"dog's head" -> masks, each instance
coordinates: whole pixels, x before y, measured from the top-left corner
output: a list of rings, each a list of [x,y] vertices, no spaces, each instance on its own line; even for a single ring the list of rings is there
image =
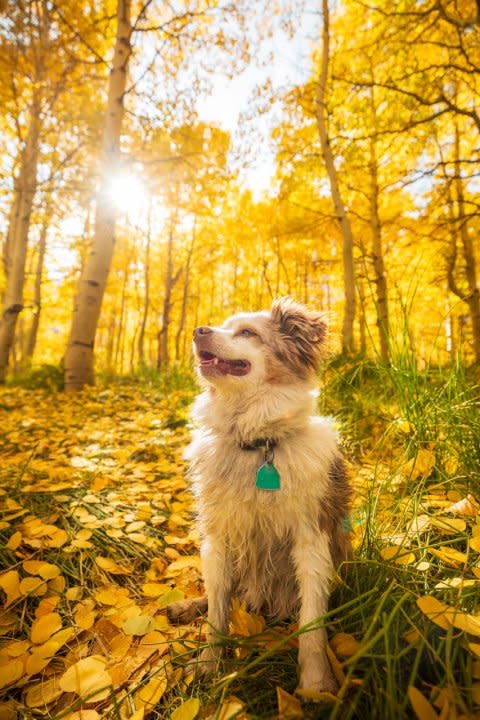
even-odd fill
[[[286,384],[310,379],[317,371],[326,329],[324,315],[310,311],[306,307],[287,298],[282,298],[274,302],[270,311],[237,314],[229,318],[219,327],[198,327],[194,332],[194,350],[198,365],[199,374],[209,383],[219,388],[237,389],[241,392],[265,383],[276,384]]]

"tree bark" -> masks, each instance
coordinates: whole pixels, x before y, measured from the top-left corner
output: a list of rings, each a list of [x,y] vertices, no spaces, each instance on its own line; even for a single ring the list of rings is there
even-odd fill
[[[23,292],[30,220],[37,183],[37,170],[39,150],[39,140],[41,123],[40,116],[40,103],[36,96],[30,109],[30,119],[24,148],[22,154],[18,179],[15,186],[13,203],[11,211],[4,258],[6,275],[6,285],[3,302],[2,315],[0,319],[0,383],[4,383],[7,372],[9,357],[14,340],[16,326],[19,315],[23,309]]]
[[[454,282],[449,282],[450,288],[467,303],[470,313],[473,341],[473,349],[476,364],[480,364],[480,291],[478,287],[476,261],[472,238],[468,231],[465,209],[465,202],[463,181],[461,175],[461,170],[458,125],[455,129],[455,165],[456,169],[455,176],[455,188],[457,204],[457,214],[459,225],[459,231],[465,263],[465,276],[468,290],[466,294],[460,293]]]
[[[370,177],[371,181],[370,194],[370,218],[372,234],[372,256],[376,289],[376,305],[377,323],[379,331],[380,349],[382,360],[389,365],[389,328],[388,293],[382,243],[382,233],[379,209],[378,165],[376,154],[375,139],[372,135],[370,142]],[[373,87],[371,91],[372,110],[375,114]]]
[[[46,250],[46,243],[51,214],[50,207],[46,210],[46,214],[41,228],[38,247],[38,253],[37,264],[35,272],[33,307],[33,314],[31,323],[29,328],[25,346],[25,362],[29,365],[31,362],[35,351],[41,312],[41,301],[42,281],[44,262]]]
[[[151,202],[150,204],[148,218],[144,264],[144,301],[142,317],[138,338],[138,362],[141,367],[145,366],[144,340],[149,308],[150,306],[150,255],[151,233]]]
[[[182,299],[181,311],[175,341],[175,360],[178,364],[180,357],[180,343],[182,334],[184,330],[186,315],[188,296],[190,275],[191,261],[194,249],[196,237],[196,222],[194,222],[192,233],[192,237],[188,252],[185,266],[184,281]]]
[[[108,189],[111,178],[120,166],[120,139],[124,110],[124,97],[126,86],[128,65],[131,52],[130,40],[132,29],[130,20],[131,0],[118,0],[117,9],[117,30],[112,69],[110,73],[106,116],[103,139],[103,160],[101,181],[97,199],[94,236],[91,249],[83,272],[80,278],[69,339],[65,356],[65,391],[79,390],[86,384],[94,384],[94,342],[104,294],[114,249],[115,237],[116,207],[109,199]]]
[[[363,279],[357,276],[357,281],[358,293],[360,302],[358,323],[359,321],[360,349],[360,353],[364,358],[366,355],[367,339],[366,326],[366,300],[364,288]]]
[[[342,350],[348,354],[354,352],[354,324],[356,308],[355,295],[355,273],[353,253],[353,235],[350,222],[341,195],[338,177],[330,144],[327,125],[327,113],[325,103],[326,90],[328,77],[330,36],[329,29],[329,13],[328,0],[322,0],[323,20],[322,37],[323,43],[322,47],[321,68],[317,85],[316,102],[316,118],[321,147],[329,180],[335,212],[341,230],[345,304],[342,328]]]
[[[122,356],[123,354],[121,350],[124,336],[124,323],[126,303],[127,287],[129,278],[128,265],[128,259],[126,259],[126,264],[124,268],[119,318],[118,327],[118,332],[116,340],[116,346],[114,356],[114,371],[118,373],[120,367],[120,375],[123,371],[123,361]]]
[[[173,289],[181,274],[181,267],[173,277],[173,221],[170,226],[169,237],[167,247],[167,264],[165,286],[165,294],[163,308],[162,326],[158,334],[158,343],[157,368],[168,368],[170,363],[169,350],[168,342],[172,300],[171,298]]]

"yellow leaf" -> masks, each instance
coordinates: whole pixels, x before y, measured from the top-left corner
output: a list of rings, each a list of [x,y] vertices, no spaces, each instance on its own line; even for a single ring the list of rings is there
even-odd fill
[[[162,654],[168,650],[168,641],[166,635],[165,635],[157,630],[153,630],[144,635],[141,639],[139,643],[138,647],[151,647],[159,651],[159,654]]]
[[[480,552],[480,535],[476,535],[470,539],[470,543],[469,544],[470,548],[474,550],[476,552]]]
[[[47,680],[41,680],[40,682],[33,684],[29,684],[25,699],[26,705],[31,708],[44,708],[57,699],[62,694],[62,690],[59,686],[59,676],[54,676]]]
[[[96,612],[85,606],[81,605],[76,607],[74,614],[75,624],[83,630],[87,630],[93,627],[95,620],[96,616]]]
[[[449,623],[445,615],[445,610],[448,610],[448,606],[438,600],[432,596],[427,595],[418,598],[416,602],[417,605],[424,614],[432,621],[445,630],[449,628]]]
[[[95,656],[90,656],[80,660],[70,667],[61,677],[59,683],[60,688],[65,692],[72,692],[89,701],[99,701],[107,698],[110,693],[112,684],[111,676],[105,668],[105,660]]]
[[[137,616],[128,618],[124,623],[122,628],[126,635],[133,635],[140,636],[145,635],[153,629],[154,625],[153,620],[150,616],[142,615],[137,615]]]
[[[24,672],[24,667],[23,663],[19,660],[12,660],[6,665],[1,668],[0,679],[0,688],[3,688],[15,682],[23,676]]]
[[[397,564],[405,565],[415,563],[416,557],[414,553],[403,548],[397,545],[388,546],[381,549],[380,554],[383,559],[388,561],[393,560]]]
[[[22,564],[23,569],[28,573],[32,575],[38,575],[38,571],[41,566],[46,563],[42,561],[34,560],[24,560]]]
[[[98,712],[92,709],[81,709],[70,714],[65,717],[64,720],[101,720],[101,717]],[[128,719],[132,720],[133,715]]]
[[[177,588],[173,588],[175,589],[170,590],[159,598],[157,602],[159,609],[161,609],[167,606],[172,603],[185,599],[185,594]]]
[[[12,570],[0,575],[0,587],[6,594],[6,601],[4,607],[6,608],[19,598],[21,596],[20,583],[20,579],[18,571]]]
[[[473,635],[480,637],[480,617],[465,613],[453,607],[439,601],[431,596],[425,596],[417,599],[417,605],[430,619],[444,629],[447,629],[450,624],[456,628]]]
[[[278,715],[279,720],[293,720],[297,718],[303,718],[304,716],[303,708],[299,699],[293,696],[278,686],[276,689],[277,693]]]
[[[231,696],[224,701],[221,706],[217,714],[216,720],[233,720],[234,717],[239,720],[240,714],[243,708],[244,708],[244,704],[235,696]]]
[[[44,579],[51,580],[58,577],[62,573],[59,567],[53,564],[48,563],[44,562],[46,563],[42,563],[36,574],[37,574]]]
[[[83,592],[83,590],[81,586],[72,586],[66,591],[65,596],[67,600],[71,601],[75,601],[79,600],[82,596]]]
[[[467,561],[467,554],[447,546],[442,546],[438,548],[429,547],[428,551],[432,554],[441,559],[443,563],[449,567],[458,568],[465,564]]]
[[[438,716],[434,709],[418,689],[411,685],[408,689],[408,696],[416,716],[417,716],[418,720],[438,720]]]
[[[54,612],[42,616],[32,623],[31,636],[32,643],[39,644],[43,643],[47,640],[56,632],[61,629],[62,625],[61,619],[58,613]]]
[[[167,592],[171,589],[169,585],[160,583],[152,582],[142,584],[142,591],[144,596],[149,597],[158,597]]]
[[[47,547],[52,548],[59,548],[63,546],[68,540],[68,535],[64,529],[58,528],[54,528],[54,530],[49,533],[49,538],[46,542]]]
[[[12,700],[8,701],[4,701],[0,702],[0,720],[18,720],[19,716],[17,710],[17,703]]]
[[[194,720],[199,712],[200,706],[200,700],[196,698],[191,698],[184,702],[177,708],[172,712],[171,716],[171,720]]]
[[[111,606],[122,606],[131,602],[128,596],[124,591],[124,588],[113,587],[111,588],[105,588],[97,591],[94,595],[95,599],[101,604]]]
[[[408,433],[413,432],[415,429],[414,425],[409,421],[404,419],[398,419],[396,422],[396,427],[401,431],[399,432]]]
[[[3,650],[10,657],[18,657],[26,653],[30,647],[30,643],[27,639],[23,641],[15,641],[8,644]]]
[[[27,660],[25,669],[27,675],[33,675],[38,673],[42,671],[51,661],[51,657],[42,657],[38,655],[31,655]]]
[[[454,608],[449,608],[449,610],[446,614],[448,621],[455,627],[467,633],[480,637],[480,617],[458,611]]]
[[[469,646],[470,651],[478,657],[480,657],[480,643],[468,643],[468,648]]]
[[[403,634],[403,636],[407,642],[409,644],[413,644],[420,638],[420,634],[418,630],[415,628],[411,628]]]
[[[53,657],[60,648],[71,639],[75,633],[73,627],[65,628],[52,635],[45,643],[32,647],[32,654],[38,655],[44,657]]]
[[[21,533],[17,531],[17,532],[13,533],[11,537],[9,539],[5,547],[10,550],[15,550],[18,548],[22,541],[22,535]]]
[[[22,595],[28,595],[39,596],[45,594],[47,590],[47,583],[42,579],[38,577],[26,577],[21,580],[20,585],[20,591]]]
[[[428,477],[431,473],[435,465],[435,455],[433,451],[428,449],[420,449],[418,452],[416,457],[408,461],[402,468],[402,472],[404,476],[409,476],[413,481],[421,476]]]
[[[340,687],[345,683],[346,677],[344,673],[342,665],[341,665],[331,647],[327,644],[326,650],[329,661],[335,677]]]
[[[38,606],[35,611],[35,617],[38,618],[49,613],[53,612],[60,601],[60,596],[50,596],[41,600]]]
[[[232,601],[231,620],[230,629],[232,635],[243,637],[247,637],[261,633],[265,627],[265,620],[261,617],[248,612],[246,609],[246,603],[241,603],[238,599],[234,598]]]
[[[336,655],[343,657],[349,657],[354,655],[360,647],[360,644],[353,635],[346,633],[337,633],[330,641],[331,646]]]
[[[133,533],[145,527],[146,525],[145,521],[134,521],[130,523],[125,527],[125,532],[128,533]]]
[[[112,574],[117,575],[126,575],[131,574],[132,570],[129,568],[120,565],[116,563],[113,559],[101,556],[95,558],[96,564],[103,570]]]
[[[124,636],[119,633],[115,638],[113,638],[110,644],[110,657],[116,660],[120,660],[126,656],[131,646],[132,642],[132,636]]]
[[[184,556],[173,562],[166,568],[164,575],[165,577],[169,577],[174,576],[178,574],[183,570],[187,568],[195,568],[201,571],[201,560],[199,555],[195,555],[193,556]]]
[[[66,579],[61,575],[48,581],[48,590],[57,593],[63,593],[66,585]]]
[[[452,535],[459,533],[464,532],[466,528],[466,523],[464,520],[457,518],[452,518],[441,516],[434,516],[430,518],[430,524],[439,530],[443,532],[443,534]]]
[[[164,672],[159,672],[156,676],[152,677],[140,690],[135,693],[135,706],[138,708],[140,704],[147,706],[147,713],[159,702],[167,687],[167,679]]]
[[[472,685],[471,692],[473,701],[476,706],[480,705],[480,683],[475,683]]]

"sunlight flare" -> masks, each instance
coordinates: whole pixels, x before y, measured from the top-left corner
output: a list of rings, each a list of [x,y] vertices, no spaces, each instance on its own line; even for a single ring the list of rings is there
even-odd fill
[[[110,201],[119,210],[124,212],[129,216],[135,216],[146,212],[149,200],[149,196],[147,188],[142,179],[137,175],[133,173],[125,171],[111,177],[108,184],[107,196]]]

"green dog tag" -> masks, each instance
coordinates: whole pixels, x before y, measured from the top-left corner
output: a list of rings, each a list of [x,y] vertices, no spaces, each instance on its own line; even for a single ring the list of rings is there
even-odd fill
[[[272,463],[265,462],[257,469],[256,480],[256,488],[264,490],[280,490],[280,475]]]

